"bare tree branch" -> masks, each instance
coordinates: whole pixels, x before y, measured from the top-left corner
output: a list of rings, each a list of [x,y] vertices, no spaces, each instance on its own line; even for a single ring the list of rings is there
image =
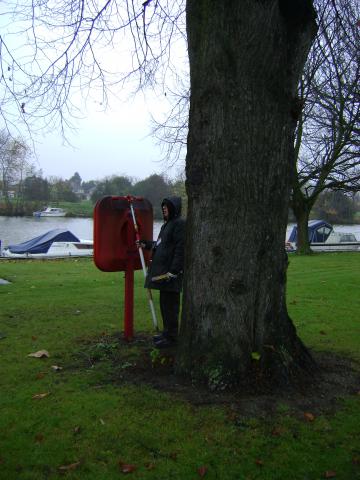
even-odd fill
[[[59,2],[47,0],[34,0],[30,3],[5,0],[1,5],[0,15],[3,25],[0,41],[0,116],[9,132],[19,128],[19,124],[26,125],[29,133],[45,127],[49,129],[60,128],[63,132],[72,127],[72,120],[80,116],[84,102],[90,99],[105,109],[111,95],[119,95],[125,84],[132,82],[133,92],[149,87],[163,88],[167,82],[171,85],[179,67],[174,65],[172,57],[185,50],[185,0],[158,0],[143,2],[139,0],[129,0],[120,3],[113,0],[70,0]]]

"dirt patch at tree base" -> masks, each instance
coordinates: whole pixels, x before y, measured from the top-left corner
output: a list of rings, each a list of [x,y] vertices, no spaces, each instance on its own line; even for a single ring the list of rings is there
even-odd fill
[[[248,417],[268,416],[278,411],[279,407],[289,409],[303,416],[305,412],[310,412],[314,415],[333,412],[347,395],[360,395],[360,364],[352,359],[340,356],[330,352],[311,352],[319,368],[310,374],[306,381],[299,382],[295,388],[274,388],[267,384],[246,380],[243,384],[228,390],[220,391],[214,391],[203,385],[193,384],[187,379],[174,374],[174,365],[176,354],[176,348],[158,350],[153,347],[151,335],[145,334],[138,334],[130,343],[125,341],[122,336],[105,336],[95,339],[79,340],[87,348],[90,361],[95,363],[101,360],[105,356],[113,362],[113,371],[108,383],[117,384],[131,383],[135,385],[144,384],[165,393],[173,394],[195,406],[210,405],[222,405],[230,407],[237,415]],[[103,351],[101,355],[91,357],[93,351],[99,350],[100,344]]]

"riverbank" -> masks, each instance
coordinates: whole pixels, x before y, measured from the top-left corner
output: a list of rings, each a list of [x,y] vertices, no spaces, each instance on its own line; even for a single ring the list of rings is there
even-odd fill
[[[93,218],[94,204],[89,200],[83,200],[78,202],[50,202],[46,205],[42,202],[38,201],[24,202],[20,205],[14,201],[10,207],[0,202],[0,216],[13,217],[29,217],[33,216],[33,212],[41,210],[46,206],[61,208],[66,211],[66,218]],[[161,218],[155,218],[155,220],[161,220]]]
[[[5,203],[0,201],[0,216],[5,216],[12,217],[17,216],[21,217],[28,216],[32,216],[34,211],[42,210],[45,206],[43,201],[26,201],[19,203],[15,200],[12,200],[11,206],[7,206]],[[94,204],[89,200],[84,200],[77,202],[49,202],[46,206],[50,205],[54,207],[58,207],[64,209],[66,212],[66,217],[73,218],[92,218],[93,216]],[[342,221],[339,215],[337,223],[329,222],[335,225],[355,225],[360,224],[360,212],[356,212],[351,222],[347,219]],[[161,216],[154,219],[156,220],[162,220]],[[293,223],[290,219],[288,223]]]
[[[45,206],[43,201],[25,201],[20,204],[13,200],[9,206],[1,202],[0,203],[0,216],[13,217],[23,217],[32,216],[35,211],[42,210]],[[94,206],[91,201],[87,201],[83,200],[78,202],[49,202],[46,206],[58,207],[64,209],[66,212],[66,217],[72,218],[76,217],[83,218],[92,218]]]

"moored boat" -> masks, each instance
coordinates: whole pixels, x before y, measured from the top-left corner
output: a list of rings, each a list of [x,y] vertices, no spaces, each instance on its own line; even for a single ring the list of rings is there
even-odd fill
[[[55,207],[47,207],[44,209],[39,211],[33,212],[33,216],[38,217],[65,217],[66,215],[66,211],[61,208]]]
[[[323,220],[311,220],[308,224],[308,236],[311,250],[316,251],[360,251],[360,242],[354,233],[350,232],[342,232],[334,230],[333,226]],[[286,242],[285,247],[288,252],[296,251],[297,245],[297,227],[295,224]]]
[[[81,240],[71,232],[65,229],[55,229],[49,231],[44,234],[19,244],[15,245],[10,245],[2,250],[2,256],[10,258],[49,258],[75,256],[93,256],[93,241],[89,240]]]

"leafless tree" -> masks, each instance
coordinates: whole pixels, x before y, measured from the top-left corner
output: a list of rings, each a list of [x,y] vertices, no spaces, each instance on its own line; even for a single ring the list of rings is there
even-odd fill
[[[347,192],[357,192],[360,187],[360,29],[359,21],[360,15],[360,4],[352,0],[316,0],[319,22],[319,30],[304,69],[299,88],[299,121],[296,133],[295,154],[297,167],[294,177],[291,204],[298,226],[298,251],[305,253],[309,252],[307,225],[311,210],[320,193],[326,190],[341,190]]]
[[[14,139],[5,131],[0,131],[0,170],[1,192],[4,199],[7,211],[10,212],[14,210],[12,205],[17,206],[11,200],[11,191],[16,195],[16,201],[18,201],[22,182],[27,173],[32,172],[32,166],[28,159],[30,151],[26,144],[22,141],[18,139]]]
[[[86,101],[90,99],[105,109],[112,95],[117,95],[124,85],[131,80],[133,91],[151,86],[164,85],[166,78],[179,74],[180,66],[176,67],[171,63],[177,49],[183,57],[186,53],[184,16],[185,0],[158,0],[117,2],[113,0],[99,1],[85,0],[81,2],[72,0],[55,3],[47,0],[34,0],[30,2],[19,2],[5,0],[1,3],[0,10],[3,26],[0,38],[0,115],[8,132],[17,130],[19,123],[24,124],[32,134],[37,129],[48,129],[61,128],[63,135],[72,124],[72,119],[81,115]]]

